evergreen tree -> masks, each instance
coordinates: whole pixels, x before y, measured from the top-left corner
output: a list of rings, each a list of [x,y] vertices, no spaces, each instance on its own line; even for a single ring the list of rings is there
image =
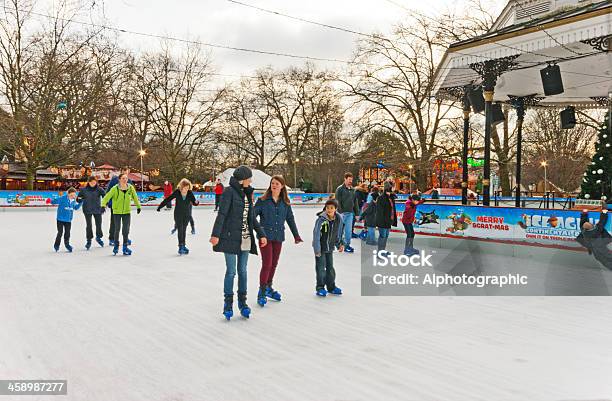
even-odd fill
[[[597,141],[595,145],[595,153],[590,164],[586,167],[581,188],[580,198],[593,199],[605,199],[610,202],[612,182],[612,128],[610,125],[610,117],[608,113],[599,132]]]

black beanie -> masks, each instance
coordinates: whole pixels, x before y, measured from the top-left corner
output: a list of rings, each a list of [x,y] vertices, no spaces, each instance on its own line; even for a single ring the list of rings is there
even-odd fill
[[[252,177],[252,172],[250,168],[244,165],[242,165],[235,169],[233,173],[233,177],[239,181],[241,181]]]

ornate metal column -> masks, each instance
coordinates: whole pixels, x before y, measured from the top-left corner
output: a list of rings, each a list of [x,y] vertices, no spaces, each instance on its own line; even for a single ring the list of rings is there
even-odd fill
[[[463,102],[463,114],[464,118],[463,135],[462,164],[462,181],[461,185],[462,191],[462,205],[467,205],[468,199],[468,155],[469,139],[470,117],[470,104],[468,98],[468,87],[466,86],[464,90],[462,102]]]
[[[520,190],[521,184],[522,160],[522,129],[526,107],[536,105],[542,98],[537,98],[533,95],[525,96],[521,97],[509,95],[511,105],[516,109],[517,117],[517,144],[516,167],[515,175],[516,179],[515,207],[521,207],[521,194]]]
[[[494,90],[498,79],[501,75],[516,66],[515,59],[519,56],[517,55],[470,64],[470,67],[482,77],[485,102],[485,124],[484,147],[484,153],[483,192],[483,206],[490,206],[490,185],[491,167],[490,163],[492,122],[492,106],[494,94]]]

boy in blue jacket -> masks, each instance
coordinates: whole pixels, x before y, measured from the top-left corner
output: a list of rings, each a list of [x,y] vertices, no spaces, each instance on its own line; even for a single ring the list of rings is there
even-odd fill
[[[313,240],[312,244],[315,255],[316,283],[316,296],[324,297],[329,293],[335,295],[342,295],[342,290],[335,285],[336,274],[333,265],[333,252],[336,247],[340,253],[344,251],[343,231],[344,227],[342,217],[337,211],[338,205],[336,201],[330,199],[325,204],[325,209],[317,214],[317,218],[313,232]]]
[[[77,194],[75,189],[72,187],[68,189],[67,194],[58,198],[52,200],[52,204],[57,205],[57,233],[54,248],[56,252],[59,250],[62,234],[64,238],[64,244],[68,252],[72,252],[73,248],[69,243],[70,238],[71,222],[73,218],[73,211],[80,209],[81,203],[76,201]]]

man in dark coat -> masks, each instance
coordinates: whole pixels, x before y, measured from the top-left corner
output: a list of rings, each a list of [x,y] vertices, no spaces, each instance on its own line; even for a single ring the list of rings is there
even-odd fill
[[[99,186],[96,178],[93,176],[89,178],[88,183],[79,193],[77,197],[78,202],[83,202],[82,207],[86,222],[86,249],[90,249],[93,237],[92,218],[94,219],[96,228],[96,241],[100,246],[104,246],[102,227],[102,214],[104,210],[101,206],[101,199],[105,196],[105,191]]]
[[[352,186],[353,178],[352,173],[348,172],[344,176],[344,183],[337,188],[335,194],[335,199],[338,204],[338,212],[342,217],[344,228],[344,236],[345,246],[344,251],[347,253],[353,253],[354,249],[350,246],[351,242],[353,221],[355,217],[359,215],[359,209],[354,187]]]
[[[581,233],[576,239],[580,244],[587,248],[590,254],[592,253],[597,260],[604,266],[610,270],[612,270],[612,237],[605,228],[608,217],[608,211],[605,204],[598,222],[594,226],[588,219],[588,210],[583,210],[580,221]]]
[[[253,189],[250,185],[252,178],[252,170],[246,166],[236,168],[230,180],[229,185],[224,191],[220,201],[219,210],[214,224],[210,241],[215,252],[221,252],[225,254],[226,270],[224,281],[224,290],[225,300],[223,313],[228,320],[232,315],[234,277],[238,272],[238,306],[243,316],[248,317],[250,309],[246,303],[247,287],[247,265],[249,253],[258,255],[254,232],[258,235],[261,248],[268,244],[264,231],[255,217],[253,205]]]

